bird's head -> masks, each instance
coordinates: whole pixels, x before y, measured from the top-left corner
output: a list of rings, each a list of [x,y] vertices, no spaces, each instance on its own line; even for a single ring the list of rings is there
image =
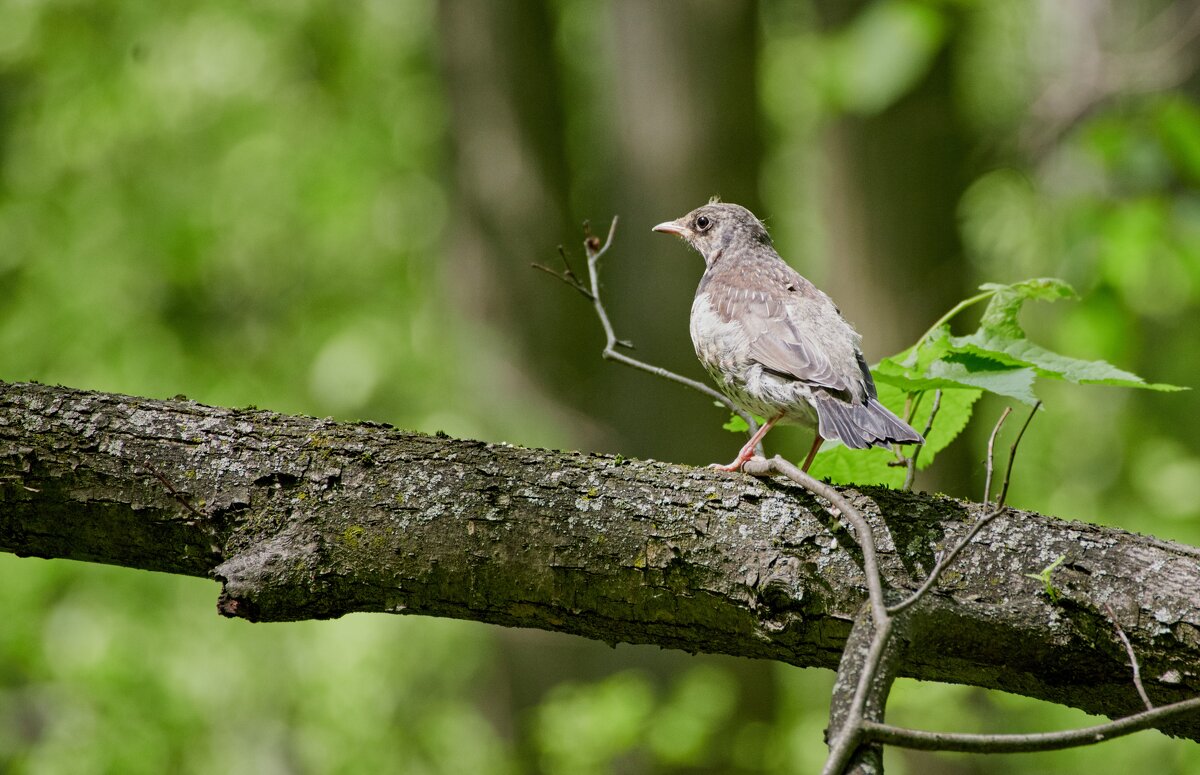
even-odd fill
[[[716,261],[731,247],[750,247],[757,244],[770,246],[771,240],[764,225],[747,209],[735,204],[713,201],[673,221],[664,222],[653,227],[653,231],[676,235],[682,238],[703,256],[708,267]]]

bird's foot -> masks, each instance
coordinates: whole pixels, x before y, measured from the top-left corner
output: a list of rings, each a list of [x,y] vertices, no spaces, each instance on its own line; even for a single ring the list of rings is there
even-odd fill
[[[745,463],[756,457],[761,457],[756,455],[752,449],[747,453],[742,453],[732,462],[724,465],[715,463],[707,466],[712,469],[728,472],[735,472],[741,470]]]

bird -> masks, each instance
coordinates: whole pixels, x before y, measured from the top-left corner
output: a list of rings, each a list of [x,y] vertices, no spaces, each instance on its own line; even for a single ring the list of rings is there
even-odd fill
[[[702,256],[706,264],[690,312],[690,333],[697,356],[721,392],[738,407],[766,419],[730,464],[711,466],[724,471],[737,471],[754,456],[757,445],[776,423],[787,423],[815,427],[815,439],[801,469],[807,472],[824,440],[837,439],[851,449],[925,442],[921,435],[878,401],[876,386],[861,349],[861,335],[845,320],[832,299],[780,258],[763,223],[745,207],[715,199],[677,219],[655,225],[652,231],[679,236]]]

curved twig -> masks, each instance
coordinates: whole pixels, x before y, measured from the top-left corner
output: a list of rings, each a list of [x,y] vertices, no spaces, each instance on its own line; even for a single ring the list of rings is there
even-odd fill
[[[1147,710],[1153,710],[1155,707],[1145,690],[1141,677],[1139,661],[1134,650],[1131,642],[1121,626],[1111,606],[1106,603],[1104,607],[1130,660],[1134,685]]]
[[[1015,753],[1059,750],[1089,745],[1127,735],[1153,726],[1165,719],[1200,710],[1200,696],[1145,711],[1102,724],[1077,729],[1046,733],[997,735],[946,733],[909,729],[865,720],[862,725],[863,736],[868,740],[918,750],[988,753]]]
[[[858,674],[852,699],[846,708],[844,720],[830,741],[830,752],[822,772],[830,775],[835,775],[843,770],[861,743],[869,694],[891,636],[893,620],[886,606],[874,539],[869,525],[861,512],[831,485],[816,479],[779,455],[769,459],[755,458],[743,465],[743,471],[752,474],[779,473],[803,487],[811,493],[828,501],[850,524],[853,529],[861,551],[873,627],[868,653]]]
[[[1040,400],[1034,406],[1010,448],[1009,459],[996,505],[976,522],[962,539],[944,556],[940,559],[921,586],[906,599],[888,608],[888,613],[892,615],[899,614],[920,600],[938,581],[944,572],[956,559],[959,555],[975,538],[986,525],[1005,511],[1005,503],[1017,449],[1027,427],[1041,405]],[[987,473],[983,502],[987,503],[990,495],[994,459],[993,452],[995,439],[1005,421],[1011,412],[1010,408],[1006,407],[994,427],[988,442]]]
[[[534,268],[547,272],[573,287],[590,300],[604,332],[606,341],[602,357],[677,383],[697,391],[719,403],[746,421],[751,437],[758,430],[758,423],[751,414],[743,410],[724,395],[708,385],[631,357],[619,351],[618,347],[633,348],[628,341],[618,339],[600,296],[599,261],[608,251],[612,245],[619,218],[614,215],[605,241],[601,244],[598,238],[590,233],[590,226],[585,224],[586,237],[584,243],[587,258],[588,284],[584,285],[574,275],[568,267],[562,275],[541,265],[533,264]],[[761,455],[762,448],[760,443],[758,450]]]

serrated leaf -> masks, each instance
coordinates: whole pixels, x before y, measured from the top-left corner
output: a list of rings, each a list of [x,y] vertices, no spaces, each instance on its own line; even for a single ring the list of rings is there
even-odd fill
[[[896,462],[895,454],[890,450],[877,447],[865,450],[854,450],[837,443],[818,454],[810,470],[811,475],[819,479],[828,479],[836,484],[883,485],[896,489],[903,485],[906,473],[905,468],[888,464]]]
[[[1020,296],[1027,299],[1039,299],[1052,301],[1061,298],[1077,298],[1077,294],[1072,285],[1059,278],[1049,277],[1033,278],[1009,284],[997,283],[985,283],[979,286],[980,290],[992,292],[996,294],[1011,294]]]
[[[1083,384],[1100,384],[1166,391],[1179,391],[1187,388],[1159,383],[1148,383],[1136,374],[1120,369],[1102,360],[1085,360],[1063,355],[1049,350],[1023,337],[1008,337],[993,331],[981,330],[969,336],[953,338],[952,342],[955,350],[1015,366],[1029,367],[1036,370],[1038,375]]]
[[[888,385],[908,393],[914,393],[939,389],[983,389],[1030,404],[1037,400],[1032,391],[1036,373],[1031,369],[968,353],[949,352],[944,360],[932,362],[923,376],[911,376],[886,369],[880,369],[875,373],[878,386]]]
[[[979,331],[987,330],[1015,337],[1023,337],[1024,333],[1017,324],[1017,316],[1024,302],[1031,299],[1053,301],[1063,298],[1077,298],[1077,294],[1069,284],[1057,278],[1036,278],[1008,285],[988,284],[981,285],[981,290],[991,291],[993,294],[981,318]]]
[[[1021,367],[1013,367],[988,358],[968,353],[954,353],[946,359],[933,364],[930,369],[930,379],[937,387],[964,388],[978,388],[1032,405],[1038,400],[1032,390],[1036,375],[1033,369]]]
[[[967,301],[972,302],[990,296],[978,330],[969,336],[953,337],[949,335],[948,321],[966,302],[955,308],[916,346],[881,362],[877,373],[879,380],[910,392],[941,387],[977,387],[1030,404],[1036,401],[1032,388],[1036,375],[1084,384],[1101,384],[1168,391],[1185,389],[1170,385],[1147,383],[1135,374],[1117,368],[1103,361],[1089,361],[1058,354],[1030,341],[1019,325],[1018,316],[1024,302],[1031,299],[1051,301],[1077,297],[1074,288],[1058,278],[1036,278],[1012,284],[986,284],[981,286],[983,294]]]
[[[1062,281],[1049,278],[1042,278],[999,288],[991,298],[981,318],[979,330],[1022,339],[1025,336],[1017,321],[1017,316],[1025,301],[1032,299],[1052,301],[1062,298],[1076,298],[1074,288]]]
[[[1039,278],[1004,286],[989,284],[980,287],[995,292],[983,314],[979,328],[973,335],[950,338],[950,347],[954,352],[968,354],[1010,366],[1035,368],[1038,375],[1077,382],[1103,380],[1114,380],[1121,385],[1138,386],[1145,384],[1141,378],[1101,361],[1088,361],[1058,354],[1030,341],[1017,320],[1023,303],[1031,298],[1052,301],[1062,298],[1076,298],[1074,289],[1063,281],[1053,278]]]

